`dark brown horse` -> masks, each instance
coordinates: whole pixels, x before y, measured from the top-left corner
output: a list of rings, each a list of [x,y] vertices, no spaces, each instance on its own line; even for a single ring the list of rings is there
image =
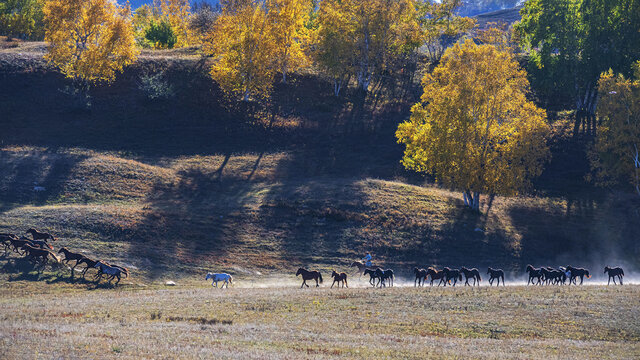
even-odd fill
[[[570,273],[569,284],[574,283],[572,284],[577,285],[576,282],[578,276],[581,280],[580,284],[581,286],[586,275],[587,279],[591,278],[591,276],[588,270],[583,268],[576,268],[571,266],[567,266],[566,269]]]
[[[383,271],[379,268],[375,270],[378,271],[376,272],[381,271],[377,274],[379,274],[380,280],[379,285],[385,287],[386,287],[386,283],[388,280],[390,288],[391,287],[393,287],[394,278],[394,274],[393,270],[389,269],[387,269]]]
[[[319,284],[323,282],[322,276],[320,272],[316,271],[310,271],[303,268],[299,268],[296,273],[296,276],[301,275],[302,275],[303,282],[301,286],[302,289],[305,286],[309,287],[306,283],[307,280],[315,280],[316,282],[316,287],[319,287]]]
[[[69,251],[66,247],[62,247],[58,252],[59,253],[63,253],[65,258],[61,261],[64,263],[68,265],[70,260],[71,261],[76,261],[75,265],[71,268],[71,277],[75,276],[74,275],[74,270],[76,266],[80,263],[80,260],[84,258],[84,254],[76,253]]]
[[[0,242],[4,247],[5,249],[5,253],[9,251],[11,248],[11,240],[17,240],[18,238],[16,235],[8,233],[0,233]]]
[[[445,277],[445,282],[444,287],[448,283],[455,287],[456,284],[458,280],[462,281],[462,274],[461,274],[459,269],[451,269],[447,267],[446,266],[443,270]],[[451,284],[451,280],[453,280],[453,284]]]
[[[35,240],[47,240],[51,239],[52,241],[56,241],[56,240],[53,235],[50,234],[45,232],[40,232],[35,229],[31,228],[26,231],[27,234],[31,234],[34,241]]]
[[[424,282],[425,282],[428,275],[427,270],[423,268],[417,269],[419,268],[414,268],[415,279],[414,282],[414,287],[417,286],[424,286]]]
[[[28,257],[30,261],[34,261],[36,264],[39,263],[44,267],[47,264],[49,257],[56,261],[56,262],[60,262],[60,259],[52,252],[46,249],[42,249],[34,247],[28,244],[22,245],[22,248]]]
[[[608,286],[610,282],[612,278],[614,282],[614,285],[618,285],[616,283],[616,277],[619,279],[620,285],[623,285],[623,280],[624,272],[622,268],[620,267],[611,268],[607,265],[604,269],[604,273],[607,273],[609,277]]]
[[[381,280],[381,275],[382,277],[383,273],[382,269],[379,268],[375,270],[369,269],[365,269],[364,271],[364,275],[369,275],[370,277],[370,284],[375,287],[378,286]],[[374,282],[378,279],[378,283]]]
[[[94,268],[98,262],[97,260],[94,260],[84,256],[82,259],[78,260],[76,266],[80,264],[86,264],[87,267],[82,271],[82,275],[83,279],[84,279],[87,272],[90,268]]]
[[[437,286],[440,286],[445,280],[445,275],[444,271],[438,270],[430,266],[427,270],[427,274],[431,277],[430,286],[433,286],[433,281],[436,280],[440,280],[440,281]]]
[[[473,285],[471,286],[476,286],[474,285],[480,286],[481,278],[479,271],[477,268],[467,269],[466,267],[462,267],[461,270],[462,274],[464,274],[465,278],[465,286],[470,285],[468,282],[469,279],[473,279]]]
[[[527,265],[526,270],[526,271],[529,275],[529,277],[527,285],[532,284],[533,286],[535,278],[538,282],[534,283],[540,285],[542,281],[542,273],[540,268],[535,268],[531,265]]]
[[[344,273],[337,273],[334,269],[331,276],[334,278],[332,285],[331,284],[331,289],[337,281],[339,287],[340,287],[341,283],[343,287],[347,287],[348,289],[347,278],[347,274],[343,272]]]
[[[25,255],[23,251],[21,251],[23,246],[26,245],[32,245],[32,243],[30,239],[22,237],[22,238],[17,239],[13,239],[13,238],[9,240],[10,244],[10,245],[13,249],[13,251],[21,255]]]
[[[493,269],[489,266],[487,274],[489,274],[490,278],[489,279],[490,287],[495,279],[496,281],[497,279],[497,285],[498,287],[500,283],[500,279],[502,279],[503,286],[505,286],[504,273],[504,271],[500,269]]]

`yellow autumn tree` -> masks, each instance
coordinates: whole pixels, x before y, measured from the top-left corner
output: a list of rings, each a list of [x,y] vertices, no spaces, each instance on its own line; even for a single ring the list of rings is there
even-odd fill
[[[175,47],[183,47],[192,45],[197,38],[197,35],[195,35],[189,25],[192,14],[191,15],[190,0],[154,0],[154,4],[155,12],[159,14],[159,20],[164,20],[168,21],[175,34],[177,39]]]
[[[431,1],[417,2],[418,16],[424,44],[430,59],[435,62],[439,61],[447,47],[458,39],[458,37],[464,34],[475,27],[476,23],[474,19],[456,15],[456,10],[463,5],[463,0],[443,0],[441,1]]]
[[[131,22],[131,12],[128,5],[119,6],[114,0],[50,0],[45,3],[44,12],[46,26],[45,39],[49,44],[45,58],[59,69],[67,77],[73,79],[75,84],[85,89],[92,83],[103,81],[108,82],[114,80],[116,73],[122,71],[124,67],[134,62],[137,56],[133,28]]]
[[[598,107],[598,115],[601,120],[598,136],[590,155],[591,165],[596,174],[596,182],[602,185],[609,185],[617,183],[629,183],[633,185],[636,191],[640,196],[640,62],[636,62],[635,67],[635,79],[628,79],[621,75],[614,74],[611,70],[601,75],[598,85],[600,96]]]
[[[471,39],[448,49],[433,73],[425,75],[423,80],[424,92],[420,102],[413,106],[410,120],[401,124],[396,133],[399,143],[405,144],[406,148],[402,162],[406,168],[432,174],[438,182],[453,189],[462,190],[465,204],[479,212],[479,197],[481,193],[492,195],[514,195],[530,184],[530,178],[539,175],[549,157],[549,151],[545,140],[549,130],[546,120],[546,113],[525,97],[530,88],[525,71],[521,69],[511,53],[503,51],[492,45],[476,45]]]
[[[213,58],[213,62],[210,73],[212,77],[227,94],[239,94],[243,101],[249,100],[251,96],[267,97],[272,87],[276,69],[275,63],[276,57],[275,43],[266,9],[261,3],[250,1],[225,3],[222,12],[218,17],[212,31],[203,45],[203,50]]]
[[[309,65],[310,62],[305,47],[309,46],[310,36],[310,31],[307,27],[312,4],[310,0],[268,0],[267,5],[269,12],[269,21],[271,25],[270,31],[273,31],[273,39],[275,43],[275,63],[282,75],[282,82],[286,83],[287,79],[287,73],[296,71]]]

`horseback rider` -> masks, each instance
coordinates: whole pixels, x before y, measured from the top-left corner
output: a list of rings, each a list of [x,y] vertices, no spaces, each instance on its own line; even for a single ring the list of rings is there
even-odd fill
[[[369,268],[372,267],[372,261],[371,263],[372,257],[370,254],[371,253],[367,253],[365,257],[363,258],[362,259],[365,264],[365,266]]]

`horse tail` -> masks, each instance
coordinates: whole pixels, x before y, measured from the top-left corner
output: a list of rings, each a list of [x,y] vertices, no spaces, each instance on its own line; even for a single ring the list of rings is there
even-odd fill
[[[54,253],[49,251],[48,254],[52,256],[55,261],[59,263],[61,261],[59,257]]]
[[[591,276],[588,270],[585,270],[586,276],[589,280],[591,277]]]
[[[323,283],[323,279],[321,274],[322,273],[318,272],[318,276],[320,284],[321,283]]]

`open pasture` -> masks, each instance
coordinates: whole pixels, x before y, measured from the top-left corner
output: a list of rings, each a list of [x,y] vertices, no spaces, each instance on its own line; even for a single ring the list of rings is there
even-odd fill
[[[252,283],[239,281],[238,286],[223,290],[202,287],[138,290],[131,286],[124,286],[117,290],[61,291],[38,293],[24,291],[2,292],[0,304],[0,358],[337,358],[580,358],[638,358],[640,352],[640,285],[622,286],[542,287],[508,286],[504,288],[425,287],[329,289],[326,281],[322,288],[298,289],[288,277],[283,285],[271,283],[269,288],[246,288]],[[354,286],[365,281],[353,278]]]

